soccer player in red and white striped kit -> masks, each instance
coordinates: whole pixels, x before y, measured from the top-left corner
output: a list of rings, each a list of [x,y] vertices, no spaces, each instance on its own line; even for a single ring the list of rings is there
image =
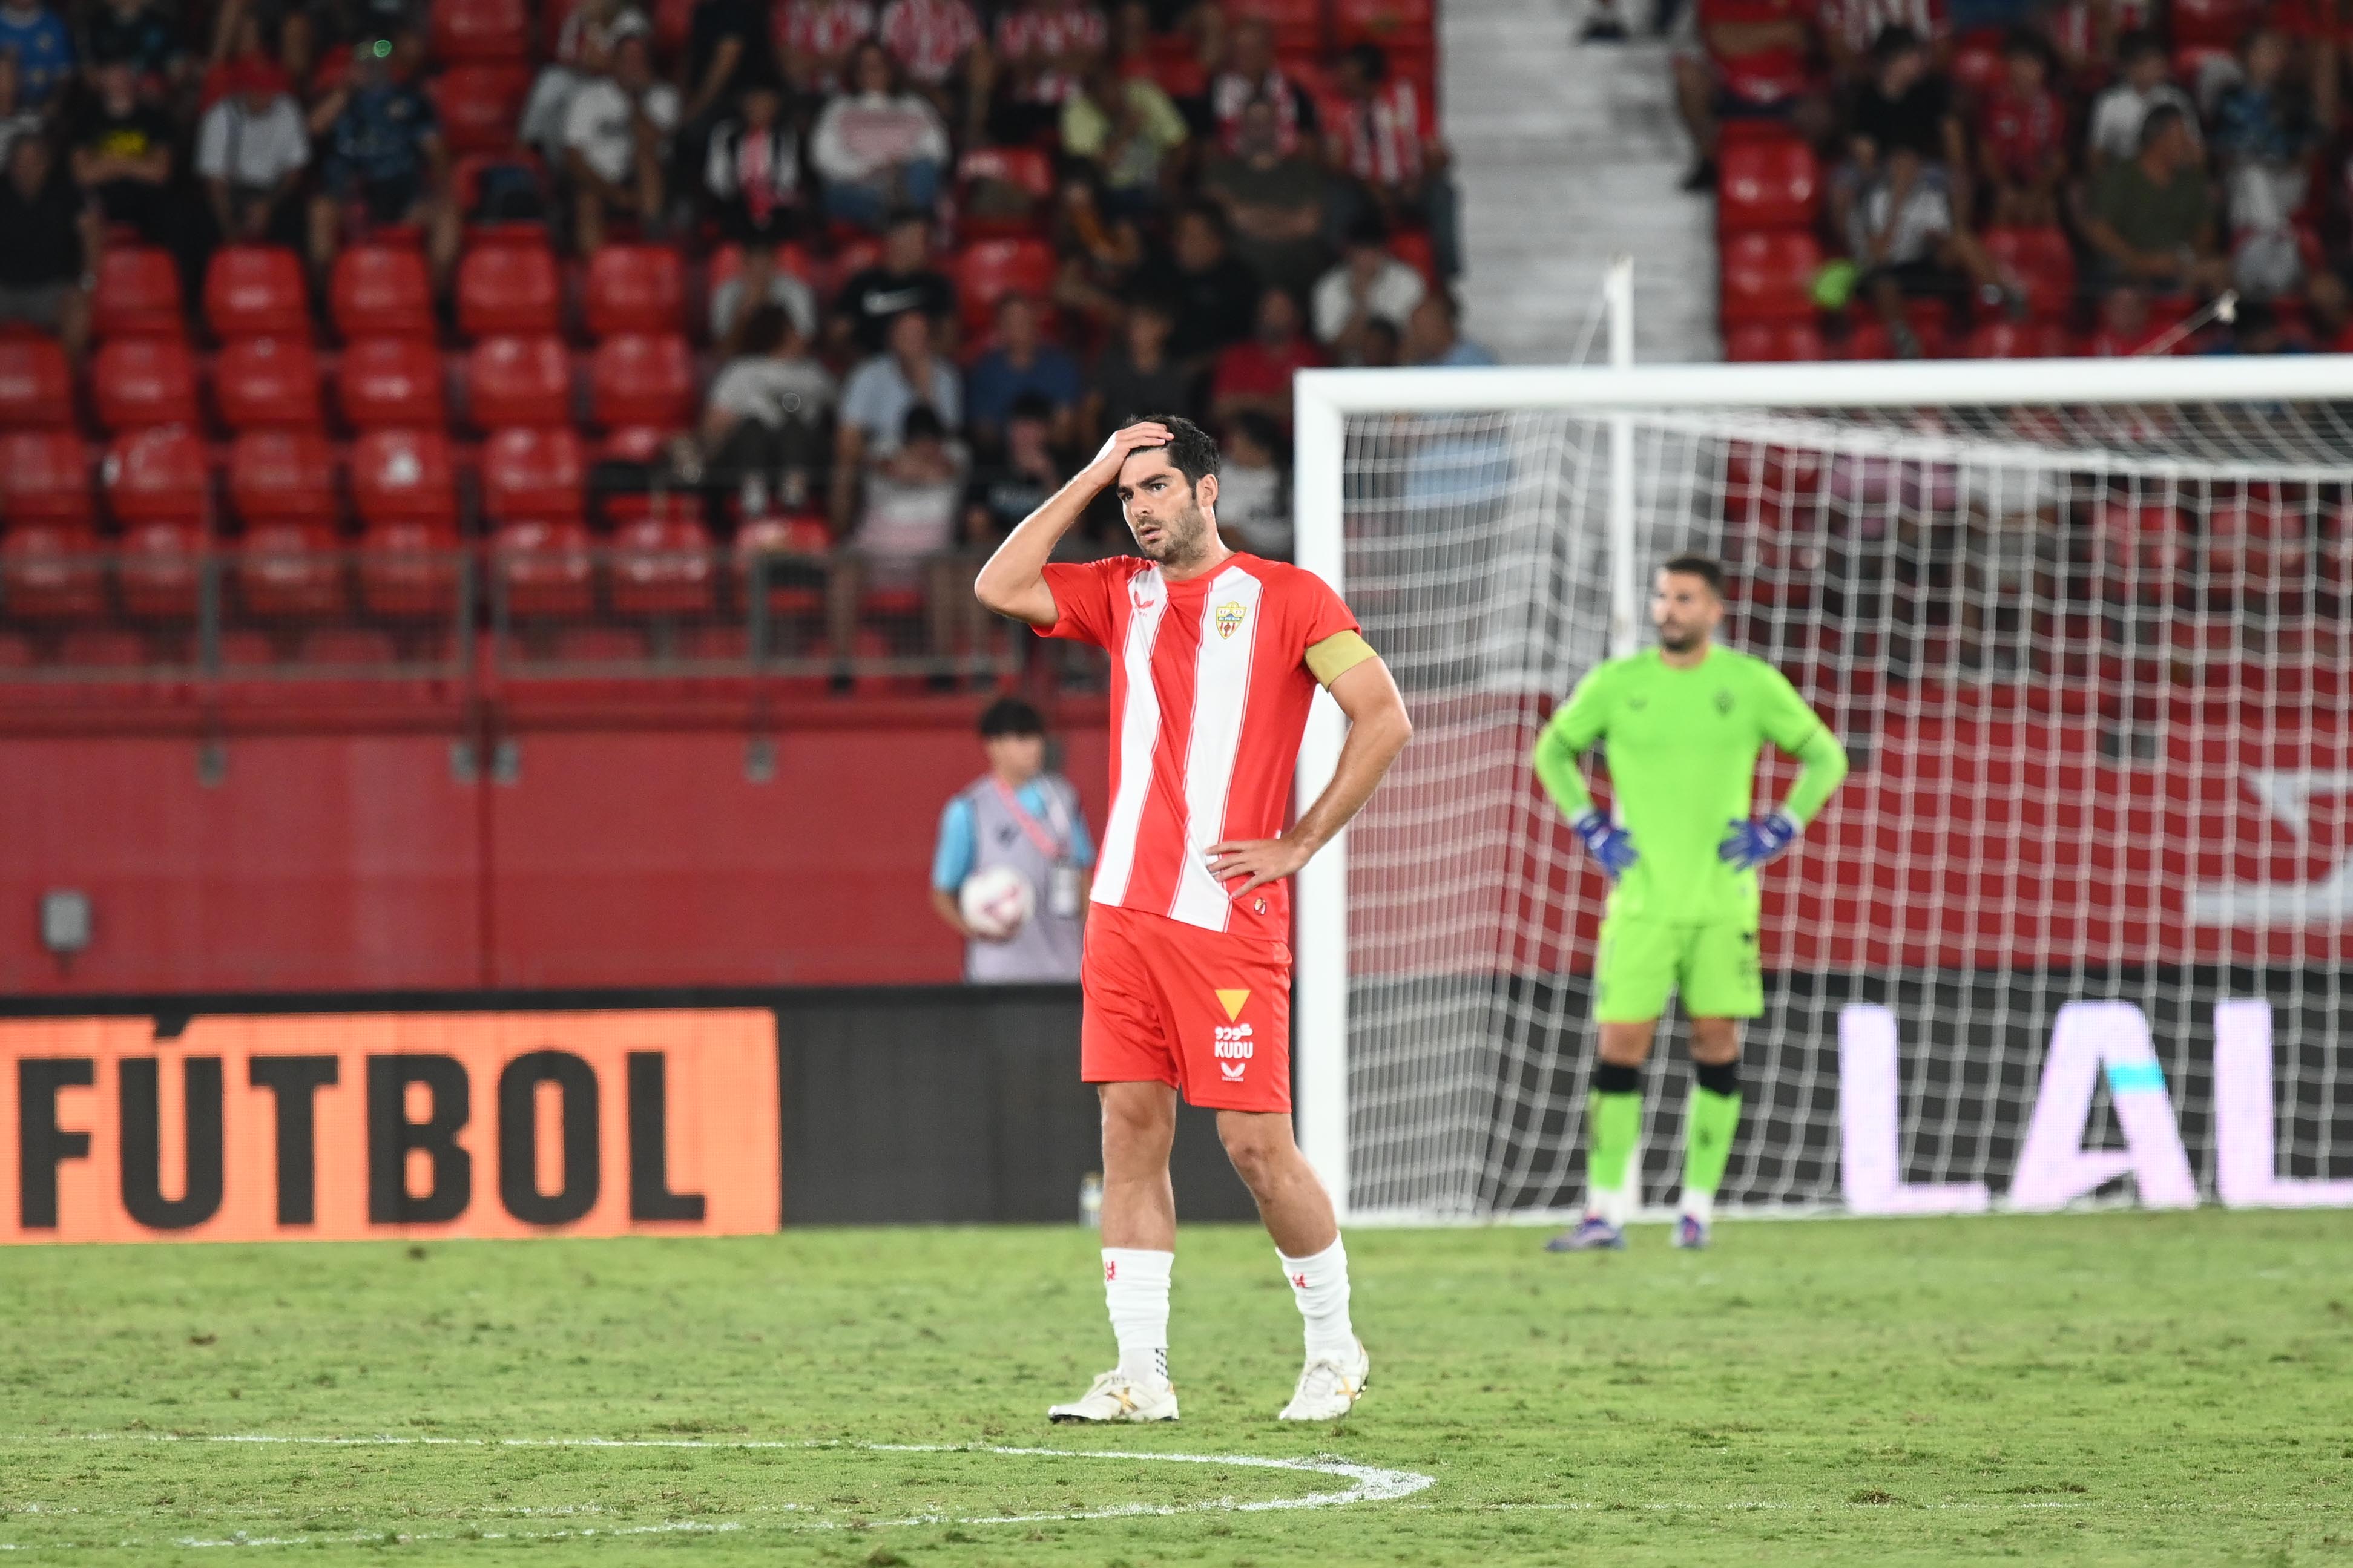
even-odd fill
[[[1100,853],[1082,963],[1082,1074],[1102,1095],[1104,1173],[1103,1264],[1120,1361],[1075,1401],[1049,1409],[1054,1421],[1174,1421],[1179,1407],[1167,1371],[1167,1312],[1176,1218],[1167,1165],[1177,1096],[1217,1111],[1220,1140],[1257,1202],[1305,1323],[1305,1365],[1281,1419],[1331,1420],[1347,1413],[1366,1385],[1370,1360],[1350,1324],[1346,1259],[1330,1198],[1295,1145],[1290,1120],[1288,879],[1359,811],[1412,731],[1394,680],[1333,588],[1307,571],[1226,549],[1216,529],[1216,444],[1189,420],[1157,415],[1115,431],[1089,466],[1018,527],[978,574],[981,603],[1050,636],[1094,643],[1113,655],[1111,809]],[[1286,831],[1285,809],[1306,719],[1318,686],[1329,691],[1351,724],[1333,780]],[[1141,555],[1049,565],[1053,547],[1104,488],[1113,485]]]

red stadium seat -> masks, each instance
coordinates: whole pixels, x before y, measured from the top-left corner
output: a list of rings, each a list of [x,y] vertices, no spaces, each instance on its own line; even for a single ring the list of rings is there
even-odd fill
[[[776,566],[790,563],[822,563],[832,550],[832,535],[823,520],[814,517],[771,517],[745,520],[737,529],[733,542],[735,573],[747,600],[756,592],[754,585],[765,561],[769,590],[768,614],[783,618],[815,618],[824,608],[823,590],[809,584],[807,573],[779,572]]]
[[[160,427],[117,437],[102,463],[102,474],[111,513],[125,524],[156,521],[179,522],[196,528],[207,527],[210,511],[209,458],[203,441],[184,429]]]
[[[73,426],[76,418],[72,369],[58,342],[48,337],[0,337],[0,429]]]
[[[1271,30],[1276,50],[1320,51],[1324,46],[1323,0],[1226,0],[1225,7],[1231,22],[1251,19],[1265,22]]]
[[[289,521],[248,526],[240,543],[237,571],[239,597],[249,615],[269,619],[318,618],[341,613],[344,600],[343,563],[332,540],[321,530]]]
[[[475,62],[527,62],[532,55],[532,22],[526,0],[433,0],[428,33],[434,58],[446,64]]]
[[[1717,215],[1720,231],[1727,234],[1757,229],[1806,227],[1813,223],[1820,203],[1821,174],[1818,160],[1807,143],[1795,140],[1728,143],[1721,150]]]
[[[520,63],[507,64],[464,64],[454,67],[429,81],[428,87],[448,146],[455,154],[503,152],[513,145],[521,112],[531,86],[530,69]]]
[[[953,277],[959,294],[965,329],[976,333],[985,331],[992,321],[997,303],[1008,293],[1023,292],[1045,299],[1050,293],[1059,268],[1051,247],[1040,239],[985,239],[966,245],[955,259]]]
[[[344,419],[355,429],[433,428],[446,425],[444,369],[440,351],[427,341],[400,337],[360,339],[350,343],[342,356],[339,381],[339,401]]]
[[[1721,247],[1722,312],[1725,323],[1751,321],[1793,321],[1810,318],[1817,310],[1811,296],[1812,281],[1822,262],[1820,248],[1811,235],[1800,232],[1754,232],[1728,237]]]
[[[194,426],[197,419],[195,363],[184,339],[140,337],[111,340],[101,346],[92,363],[93,395],[100,424],[111,431]]]
[[[374,628],[344,626],[314,626],[302,636],[296,661],[305,666],[362,668],[394,665],[399,662],[398,647],[388,635]]]
[[[484,511],[495,522],[578,520],[585,512],[585,457],[577,435],[569,428],[500,430],[484,444],[481,456],[481,483]]]
[[[346,249],[337,257],[330,283],[331,309],[339,333],[348,342],[363,337],[406,336],[432,338],[438,335],[430,280],[424,256],[414,248],[386,245],[367,245]]]
[[[224,423],[232,430],[292,426],[313,427],[322,423],[320,387],[321,375],[317,358],[307,339],[255,337],[233,340],[224,347],[215,364],[215,398]]]
[[[955,172],[962,212],[961,229],[965,238],[1018,237],[1040,232],[1047,204],[1052,197],[1054,183],[1051,163],[1044,150],[1030,146],[974,148],[964,154]],[[974,201],[974,187],[983,183],[1017,191],[1021,200],[1008,200],[999,194],[985,203]]]
[[[1985,359],[2054,358],[2066,356],[2068,346],[2065,331],[2058,323],[2048,321],[2015,322],[2004,320],[1982,321],[1970,332],[1964,357]]]
[[[1959,38],[1953,46],[1949,70],[1954,82],[1965,94],[1977,98],[2000,86],[2007,68],[2002,54],[2001,40],[1997,35],[1980,33]]]
[[[48,523],[18,523],[0,536],[0,603],[13,620],[56,621],[96,618],[104,612],[104,574],[100,544],[86,528]]]
[[[2253,0],[2172,0],[2166,14],[2172,42],[2177,48],[2192,45],[2207,45],[2234,48],[2260,15],[2262,7]]]
[[[455,529],[459,515],[452,459],[447,437],[438,430],[375,430],[365,433],[353,444],[350,462],[352,491],[356,510],[370,529],[390,522],[420,522]]]
[[[557,333],[561,329],[561,285],[556,259],[542,236],[534,242],[516,239],[477,245],[459,262],[457,281],[459,328],[469,336],[478,338],[499,334]]]
[[[587,616],[594,606],[593,560],[587,531],[577,521],[514,521],[499,527],[493,537],[491,550],[495,584],[508,616],[528,618],[575,617]]]
[[[100,259],[93,305],[93,331],[100,339],[127,336],[182,336],[185,330],[185,314],[178,269],[170,253],[159,247],[134,246],[109,246]]]
[[[457,590],[461,544],[452,525],[420,521],[393,521],[368,528],[361,539],[359,560],[360,595],[369,614],[388,618],[455,621],[459,610]]]
[[[550,334],[529,336],[498,336],[485,339],[470,353],[467,370],[468,405],[471,424],[484,430],[520,426],[569,426],[573,422],[571,356],[562,342]]]
[[[232,510],[248,525],[290,523],[317,529],[331,528],[340,517],[332,454],[325,439],[313,430],[260,430],[243,435],[232,445],[227,469],[227,492]]]
[[[1730,363],[1773,363],[1820,362],[1829,357],[1820,331],[1811,321],[1778,322],[1753,321],[1729,326],[1725,332],[1725,357]]]
[[[655,44],[658,52],[666,56],[675,55],[682,50],[688,40],[696,0],[655,0],[652,16]]]
[[[2025,293],[2030,310],[2038,317],[2063,316],[2073,305],[2077,282],[2074,255],[2063,231],[2054,226],[2036,229],[1991,228],[1982,236],[1986,251],[2004,278]]]
[[[307,286],[301,260],[293,250],[277,247],[236,245],[216,252],[208,267],[205,285],[205,312],[213,335],[223,342],[251,336],[308,339],[311,331]]]
[[[645,427],[668,431],[686,428],[693,423],[696,403],[691,355],[684,338],[673,333],[659,336],[633,334],[610,338],[595,349],[589,364],[593,422],[604,428]]]
[[[1432,0],[1333,0],[1333,22],[1339,44],[1344,47],[1359,42],[1371,42],[1388,47],[1428,53],[1435,45],[1435,10]]]
[[[198,524],[182,519],[155,519],[126,527],[119,545],[117,577],[123,609],[131,616],[143,619],[190,620],[197,616],[201,603],[204,558],[209,542]]]
[[[1907,321],[1919,342],[1922,357],[1934,359],[1948,357],[1950,351],[1947,328],[1948,310],[1944,301],[1933,300],[1907,301]],[[1841,358],[1852,361],[1887,361],[1898,358],[1895,345],[1885,327],[1874,315],[1855,321],[1844,344]]]
[[[623,523],[615,531],[610,583],[613,608],[622,615],[655,616],[693,615],[710,610],[713,596],[714,561],[711,539],[699,521],[675,515],[644,517]]]
[[[68,430],[22,430],[0,434],[0,520],[11,526],[32,522],[86,529],[94,513],[89,447],[79,435]]]
[[[685,289],[682,261],[675,246],[616,245],[602,246],[589,260],[585,284],[584,310],[588,331],[597,338],[634,332],[670,332],[682,330]]]

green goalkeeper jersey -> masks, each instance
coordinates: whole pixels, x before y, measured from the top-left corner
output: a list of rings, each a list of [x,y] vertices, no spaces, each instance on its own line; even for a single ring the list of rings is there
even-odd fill
[[[1828,728],[1778,670],[1761,659],[1715,645],[1696,667],[1670,668],[1656,648],[1603,663],[1583,679],[1547,726],[1535,749],[1535,769],[1564,815],[1574,818],[1593,806],[1577,760],[1598,742],[1604,746],[1618,819],[1640,858],[1612,890],[1610,915],[1680,925],[1756,921],[1758,900],[1757,876],[1726,865],[1717,853],[1735,819],[1749,818],[1757,762],[1767,741],[1800,758],[1805,769],[1781,808],[1802,826],[1820,808],[1846,773],[1846,754]]]

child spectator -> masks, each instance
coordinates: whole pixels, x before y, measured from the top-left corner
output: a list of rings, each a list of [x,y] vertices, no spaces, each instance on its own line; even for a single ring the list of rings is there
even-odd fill
[[[229,92],[206,111],[198,129],[195,161],[220,237],[227,242],[265,242],[300,247],[302,221],[295,187],[310,160],[310,143],[304,119],[293,100],[286,73],[264,56],[233,62]]]
[[[1996,226],[2044,227],[2058,223],[2058,195],[2068,172],[2066,147],[2068,125],[2065,108],[2049,84],[2050,60],[2046,48],[2032,33],[2014,32],[2006,40],[2003,53],[2004,77],[1981,104],[1977,123],[1980,171],[1991,197],[1991,221]]]
[[[887,214],[900,205],[927,210],[937,197],[942,172],[950,156],[946,128],[928,99],[902,89],[892,56],[879,44],[870,41],[858,45],[849,65],[853,89],[832,98],[818,116],[811,136],[811,162],[825,183],[826,205],[833,217],[871,229],[881,229]]]
[[[664,215],[669,139],[678,126],[679,102],[675,89],[653,79],[647,36],[638,32],[623,32],[613,46],[609,73],[581,83],[568,104],[564,138],[566,173],[573,185],[574,241],[582,255],[590,254],[602,244],[607,222],[615,217],[635,220],[644,229],[657,228]]]
[[[922,589],[931,647],[936,655],[946,657],[958,647],[959,634],[976,630],[984,616],[970,589],[971,564],[952,552],[964,524],[965,476],[962,457],[947,441],[945,423],[933,408],[918,404],[908,408],[895,430],[890,452],[864,475],[858,519],[835,560],[828,584],[828,632],[838,666],[836,690],[847,690],[862,598],[868,588]],[[953,685],[953,678],[938,677],[934,684]]]
[[[1924,347],[1905,313],[1905,298],[1957,294],[1966,281],[1977,284],[1981,300],[2016,305],[1983,249],[1956,223],[1949,187],[1936,167],[1926,163],[1914,148],[1903,145],[1883,158],[1848,205],[1849,249],[1862,271],[1861,292],[1882,323],[1898,358],[1919,358]]]
[[[722,232],[738,243],[769,251],[777,241],[791,237],[799,228],[800,159],[798,138],[783,113],[783,93],[777,85],[762,82],[743,94],[740,116],[720,123],[711,137],[704,167],[704,186]]]
[[[363,224],[423,224],[428,230],[428,250],[438,272],[445,275],[456,258],[458,217],[447,193],[447,157],[431,102],[417,86],[394,78],[390,66],[399,45],[390,37],[364,41],[353,50],[350,77],[312,108],[308,127],[320,142],[320,187],[310,210],[311,261],[322,276],[342,244],[348,216],[355,216]]]

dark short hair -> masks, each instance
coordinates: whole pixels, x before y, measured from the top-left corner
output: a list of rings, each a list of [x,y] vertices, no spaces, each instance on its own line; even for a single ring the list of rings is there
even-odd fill
[[[1713,556],[1699,552],[1683,552],[1670,557],[1662,563],[1659,570],[1664,574],[1695,575],[1705,581],[1717,598],[1723,598],[1725,591],[1725,574],[1720,562]]]
[[[1883,27],[1873,39],[1870,53],[1872,63],[1875,66],[1884,66],[1903,55],[1925,47],[1924,39],[1913,29],[1899,23]]]
[[[921,440],[945,438],[946,429],[940,415],[927,404],[915,404],[909,408],[903,417],[901,433],[902,441],[911,442]]]
[[[2147,111],[2143,121],[2137,144],[2142,151],[2151,147],[2174,126],[2187,124],[2187,118],[2179,107],[2170,103],[2158,103]]]
[[[1159,424],[1170,429],[1172,440],[1164,447],[1170,464],[1185,475],[1190,487],[1197,489],[1203,478],[1217,475],[1220,465],[1215,440],[1192,420],[1172,414],[1147,414],[1130,423]]]
[[[1008,696],[994,700],[981,714],[978,722],[978,732],[985,740],[1008,736],[1043,736],[1046,732],[1045,721],[1036,707],[1021,698]]]
[[[2128,66],[2138,59],[2153,56],[2162,59],[2166,53],[2164,42],[2154,30],[2143,28],[2126,31],[2118,39],[2116,50],[2119,62]]]
[[[1010,404],[1008,413],[1008,421],[1032,420],[1042,423],[1050,423],[1054,415],[1054,405],[1047,394],[1031,387],[1017,395]]]
[[[787,342],[795,325],[785,308],[767,300],[754,303],[747,300],[740,303],[738,309],[749,308],[740,340],[740,353],[747,357],[773,354]]]
[[[1376,212],[1366,212],[1351,223],[1346,230],[1345,243],[1349,247],[1386,247],[1389,239],[1389,225]]]
[[[1377,83],[1387,79],[1389,73],[1389,63],[1386,52],[1377,44],[1364,40],[1352,46],[1343,52],[1343,58],[1356,65],[1369,81]]]

